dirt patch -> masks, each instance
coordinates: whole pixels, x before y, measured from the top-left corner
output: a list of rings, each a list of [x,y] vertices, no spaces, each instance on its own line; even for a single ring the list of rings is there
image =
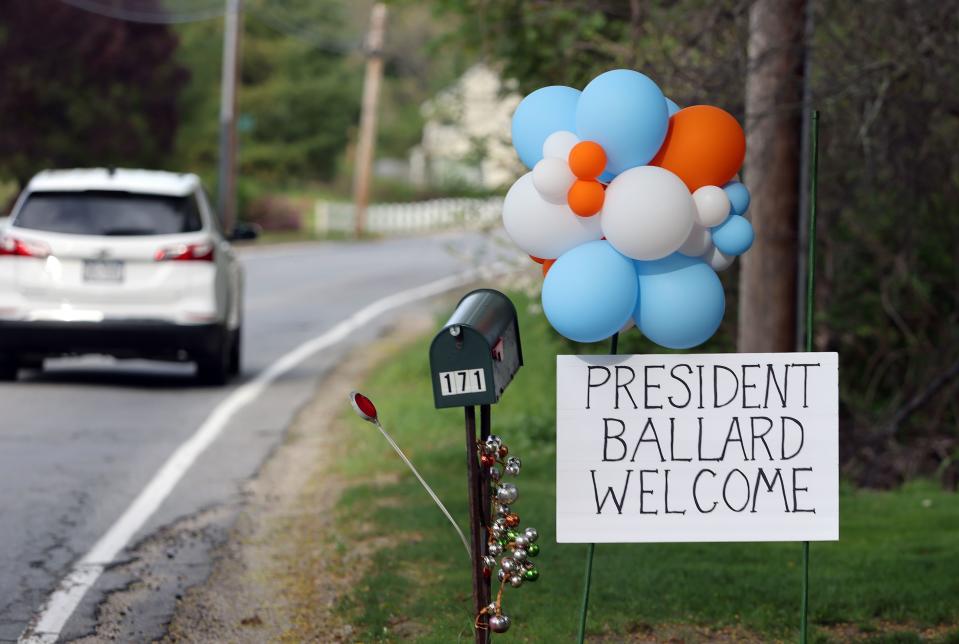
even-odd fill
[[[309,641],[340,642],[353,640],[353,629],[344,616],[337,613],[337,605],[363,573],[370,552],[380,546],[375,538],[346,548],[337,538],[333,511],[346,482],[333,473],[333,465],[344,448],[346,428],[335,421],[344,408],[349,391],[364,380],[374,367],[433,327],[433,318],[427,313],[405,315],[385,337],[346,358],[319,386],[316,395],[297,415],[283,444],[246,488],[247,500],[234,526],[227,544],[217,552],[215,567],[207,582],[188,591],[180,601],[164,642],[302,642]]]

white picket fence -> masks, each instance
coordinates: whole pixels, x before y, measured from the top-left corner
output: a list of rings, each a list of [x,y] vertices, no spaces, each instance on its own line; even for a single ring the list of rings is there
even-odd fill
[[[451,228],[464,228],[479,227],[500,221],[503,200],[500,196],[482,199],[467,198],[437,199],[419,202],[372,204],[366,210],[366,231],[378,234],[411,234]],[[314,208],[314,231],[320,236],[333,232],[353,233],[354,227],[354,205],[349,202],[317,201]]]

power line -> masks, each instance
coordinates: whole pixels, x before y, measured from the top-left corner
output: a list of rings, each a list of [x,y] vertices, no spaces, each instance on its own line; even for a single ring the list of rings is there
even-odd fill
[[[64,3],[89,12],[124,21],[157,24],[179,24],[200,21],[220,17],[225,13],[222,3],[206,6],[199,10],[187,12],[181,12],[164,10],[154,11],[143,9],[129,8],[128,2],[121,5],[115,2],[107,4],[93,0],[60,0]],[[156,5],[152,0],[150,4]]]
[[[61,0],[61,2],[82,10],[119,20],[155,24],[180,24],[203,21],[224,16],[224,4],[220,2],[205,6],[197,10],[195,2],[185,2],[193,11],[161,8],[170,5],[169,0],[159,7],[154,0],[142,0],[142,4],[151,5],[154,9],[136,7],[137,0],[129,0],[119,3],[114,0]],[[247,8],[247,12],[274,30],[294,38],[314,48],[328,53],[343,54],[360,48],[360,44],[333,40],[310,29],[295,24],[296,19],[288,14],[284,15],[273,6],[263,3],[251,4]]]
[[[273,29],[298,40],[314,48],[328,53],[341,54],[360,48],[359,42],[354,43],[332,40],[309,29],[298,27],[292,22],[293,18],[281,15],[273,6],[256,4],[249,7],[252,15]]]

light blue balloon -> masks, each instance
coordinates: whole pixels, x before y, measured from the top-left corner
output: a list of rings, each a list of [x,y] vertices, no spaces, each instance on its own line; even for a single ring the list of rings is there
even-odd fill
[[[723,188],[731,204],[731,214],[744,215],[749,207],[751,198],[749,191],[743,183],[737,181],[733,181],[726,184]]]
[[[634,310],[637,297],[637,277],[632,261],[619,253],[604,239],[581,244],[560,256],[547,273],[542,290],[542,302],[544,313],[555,330],[565,337],[578,342],[595,342],[609,337],[620,330],[629,320]]]
[[[602,146],[608,159],[606,170],[615,175],[629,168],[647,164],[659,150],[667,134],[669,113],[665,97],[657,85],[645,75],[632,70],[619,69],[606,72],[596,77],[584,88],[576,108],[576,132],[581,140],[593,140]]]
[[[514,112],[512,120],[512,142],[522,162],[531,169],[543,158],[542,147],[547,137],[557,131],[563,130],[575,132],[576,126],[576,108],[581,92],[573,88],[564,86],[548,86],[534,91],[525,97]]]
[[[743,254],[750,248],[754,240],[754,231],[750,221],[740,215],[732,215],[718,226],[711,229],[711,235],[713,243],[723,254],[737,256]]]
[[[668,116],[670,117],[682,109],[681,107],[670,98],[666,97],[666,99],[668,110]]]
[[[687,349],[701,344],[710,338],[720,326],[725,311],[725,300],[723,287],[717,275],[703,260],[675,253],[660,260],[635,262],[639,283],[639,296],[634,313],[634,320],[642,332],[652,341],[662,346],[673,349]]]

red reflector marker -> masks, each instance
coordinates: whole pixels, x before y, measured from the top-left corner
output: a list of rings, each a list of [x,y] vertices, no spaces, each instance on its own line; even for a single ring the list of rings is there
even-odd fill
[[[375,406],[369,398],[356,391],[351,391],[350,396],[351,404],[354,410],[360,417],[369,422],[374,423],[378,423],[378,415]]]

